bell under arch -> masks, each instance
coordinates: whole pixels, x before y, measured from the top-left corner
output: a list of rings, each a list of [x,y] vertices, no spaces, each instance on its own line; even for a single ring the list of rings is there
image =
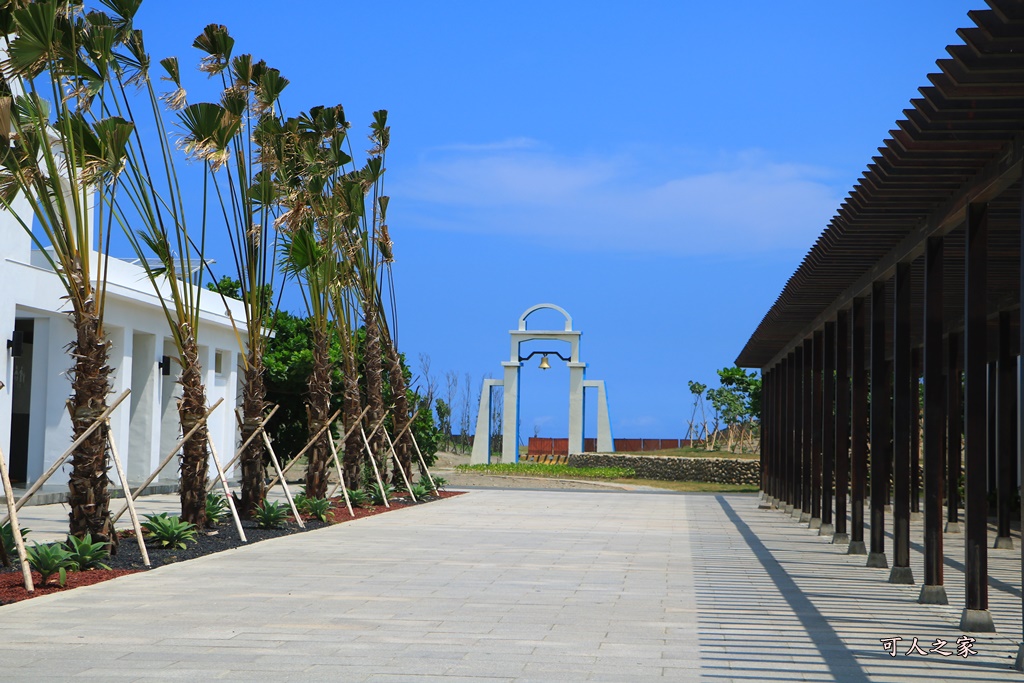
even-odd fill
[[[581,332],[573,329],[572,318],[566,310],[552,303],[541,303],[527,308],[519,318],[517,329],[510,331],[510,360],[502,362],[503,373],[502,380],[488,379],[483,384],[471,460],[471,464],[486,464],[490,462],[489,438],[478,438],[490,436],[490,408],[492,387],[501,386],[503,393],[503,415],[502,462],[518,462],[519,424],[519,390],[520,370],[525,359],[521,354],[521,344],[531,341],[554,341],[567,342],[570,347],[569,358],[565,359],[560,353],[552,351],[547,354],[565,361],[570,370],[569,391],[569,454],[584,453],[585,388],[597,388],[598,411],[597,422],[597,451],[612,452],[614,448],[611,432],[606,390],[603,380],[587,380],[585,376],[587,364],[580,361],[579,355]],[[528,317],[540,310],[552,310],[561,314],[565,321],[563,330],[543,329],[529,330]],[[531,356],[544,351],[535,351]]]

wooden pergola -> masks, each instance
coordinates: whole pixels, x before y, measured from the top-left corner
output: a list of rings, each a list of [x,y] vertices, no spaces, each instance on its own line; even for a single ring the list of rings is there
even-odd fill
[[[848,546],[850,554],[867,554],[867,566],[888,567],[884,535],[886,507],[891,502],[894,525],[889,582],[914,583],[909,560],[911,515],[920,510],[923,484],[925,570],[919,602],[944,604],[942,534],[962,532],[957,508],[964,503],[966,598],[960,627],[972,631],[995,631],[988,607],[988,546],[1011,547],[1010,520],[1022,454],[1018,442],[1020,374],[1016,363],[1021,351],[1021,236],[1024,224],[1021,183],[1024,154],[1024,4],[1018,0],[988,0],[989,9],[968,13],[975,25],[957,32],[964,44],[953,45],[898,123],[740,353],[736,364],[763,371],[762,488],[767,500]],[[997,537],[989,539],[987,492],[997,491]],[[965,501],[956,499],[961,471],[965,478]],[[923,469],[918,456],[921,415],[923,419]],[[923,377],[923,412],[917,409]],[[871,524],[865,540],[865,515]]]

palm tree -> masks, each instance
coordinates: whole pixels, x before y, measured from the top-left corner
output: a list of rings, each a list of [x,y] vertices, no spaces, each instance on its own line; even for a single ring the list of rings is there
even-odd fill
[[[276,70],[246,54],[230,58],[232,43],[225,27],[211,24],[194,42],[194,46],[206,53],[202,66],[210,72],[211,66],[230,63],[230,69],[211,70],[220,75],[222,87],[221,103],[242,121],[223,149],[228,151],[224,174],[211,171],[210,178],[229,239],[245,317],[243,354],[244,364],[241,440],[249,443],[240,458],[242,472],[240,513],[248,518],[266,496],[264,443],[262,439],[248,439],[262,424],[266,401],[264,356],[272,314],[271,296],[275,283],[276,241],[272,230],[278,203],[272,176],[274,155],[268,148],[276,144],[282,123],[275,113],[275,106],[288,81]],[[191,130],[193,140],[198,131]]]
[[[113,92],[110,74],[117,65],[112,45],[124,43],[131,33],[107,23],[101,15],[83,17],[76,2],[42,2],[15,9],[13,3],[0,7],[0,23],[8,49],[2,72],[12,80],[0,82],[0,131],[3,153],[0,157],[0,202],[31,236],[65,289],[76,336],[68,350],[74,361],[71,371],[73,440],[78,438],[105,409],[110,388],[109,343],[104,330],[109,223],[126,156],[126,146],[134,124],[120,116],[103,116]],[[117,542],[110,526],[107,484],[106,427],[100,427],[73,452],[69,480],[70,534]],[[107,238],[101,232],[94,252],[93,218],[100,226],[107,225]],[[22,200],[31,207],[31,218],[17,211]],[[47,241],[43,242],[32,233],[33,218]]]
[[[344,266],[335,250],[335,231],[340,228],[339,196],[333,191],[339,176],[351,159],[342,149],[348,126],[342,107],[315,107],[297,117],[288,119],[281,130],[275,177],[285,212],[277,222],[284,235],[283,270],[299,283],[311,324],[313,365],[307,384],[307,409],[309,433],[318,433],[330,415],[334,362],[330,355],[329,339],[332,305]],[[328,430],[317,439],[308,452],[306,479],[306,495],[319,498],[326,496],[330,457],[329,442],[332,431]]]

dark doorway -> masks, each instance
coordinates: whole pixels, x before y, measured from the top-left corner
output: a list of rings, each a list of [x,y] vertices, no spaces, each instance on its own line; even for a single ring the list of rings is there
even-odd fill
[[[11,435],[11,452],[10,475],[13,484],[25,484],[27,479],[29,443],[34,325],[34,319],[17,319],[15,323],[15,337],[20,337],[21,344],[10,350],[14,353],[21,352],[13,357]]]

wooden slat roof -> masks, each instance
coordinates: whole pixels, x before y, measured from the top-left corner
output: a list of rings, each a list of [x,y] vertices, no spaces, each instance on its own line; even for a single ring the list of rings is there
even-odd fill
[[[1021,215],[1020,179],[1024,144],[1024,3],[1017,0],[988,0],[989,9],[968,12],[975,26],[957,31],[964,44],[947,46],[949,58],[936,61],[940,72],[928,75],[929,86],[921,88],[861,176],[744,347],[736,361],[741,367],[770,368],[857,296],[866,296],[873,280],[890,278],[897,262],[919,260],[928,236],[948,235],[946,254],[946,327],[952,330],[962,325],[963,248],[962,225],[968,203],[990,201],[989,301],[992,310],[1019,305],[1019,262]],[[922,283],[915,287],[914,324],[920,329]],[[920,264],[915,262],[915,279],[923,283]]]

